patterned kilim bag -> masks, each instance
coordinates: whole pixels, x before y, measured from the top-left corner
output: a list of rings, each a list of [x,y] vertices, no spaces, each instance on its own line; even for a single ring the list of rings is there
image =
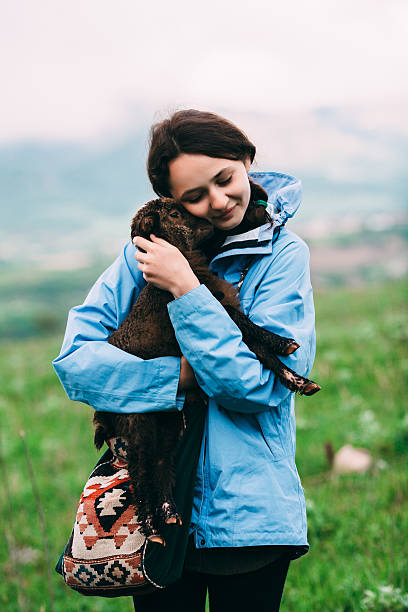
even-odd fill
[[[184,408],[186,428],[177,445],[175,454],[176,478],[174,497],[179,512],[182,518],[182,526],[166,525],[162,532],[166,542],[166,547],[150,541],[140,532],[137,517],[137,509],[131,504],[130,483],[126,460],[127,454],[125,441],[120,438],[109,439],[108,449],[94,468],[82,492],[72,533],[55,569],[62,575],[67,585],[82,594],[109,597],[144,594],[167,586],[181,577],[187,545],[193,498],[195,474],[200,450],[205,414],[205,405]]]

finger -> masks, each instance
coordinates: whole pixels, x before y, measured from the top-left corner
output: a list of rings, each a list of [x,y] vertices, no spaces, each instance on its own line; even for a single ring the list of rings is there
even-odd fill
[[[146,239],[141,236],[137,236],[133,238],[133,242],[135,246],[140,247],[147,251],[152,246],[152,242],[151,241]]]
[[[158,237],[153,234],[150,234],[150,237],[151,241],[164,246],[172,246],[170,243],[163,239]]]
[[[142,263],[143,263],[146,261],[145,256],[146,258],[146,253],[138,250],[135,254],[134,257],[136,260]]]
[[[147,274],[148,276],[148,271],[146,269],[145,264],[141,263],[138,264],[138,268],[143,274],[143,279],[144,277],[146,281]]]

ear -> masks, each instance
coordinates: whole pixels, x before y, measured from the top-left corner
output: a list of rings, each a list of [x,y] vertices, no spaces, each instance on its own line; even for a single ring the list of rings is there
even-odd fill
[[[252,227],[257,227],[262,224],[265,220],[265,208],[262,206],[251,206],[247,208],[246,217],[248,221]]]
[[[151,233],[158,235],[160,227],[160,217],[159,213],[153,211],[146,215],[141,218],[137,214],[134,218],[131,225],[131,240],[136,236],[141,236],[145,238],[149,239]]]

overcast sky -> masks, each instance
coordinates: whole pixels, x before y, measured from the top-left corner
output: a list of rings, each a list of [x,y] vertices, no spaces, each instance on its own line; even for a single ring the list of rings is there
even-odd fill
[[[0,138],[3,142],[30,138],[86,140],[116,133],[125,126],[160,118],[176,108],[193,107],[221,112],[302,112],[321,106],[357,106],[361,108],[397,104],[400,111],[408,101],[408,2],[404,0],[282,0],[278,3],[273,0],[208,0],[200,5],[189,0],[157,1],[119,0],[1,0],[0,26],[2,45],[0,57],[1,97]]]

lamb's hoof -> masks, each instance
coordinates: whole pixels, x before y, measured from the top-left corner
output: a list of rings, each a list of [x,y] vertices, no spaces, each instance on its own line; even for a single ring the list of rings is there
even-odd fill
[[[155,534],[148,537],[148,539],[149,541],[158,543],[162,545],[164,548],[166,545],[166,543],[164,539],[158,534]]]
[[[166,524],[174,524],[183,525],[180,517],[176,510],[175,504],[168,501],[165,501],[162,505],[162,513],[164,517]]]
[[[143,525],[142,532],[146,537],[149,541],[158,543],[164,546],[166,545],[165,541],[162,537],[157,529],[153,525],[153,515],[148,515],[147,519],[144,521]]]
[[[285,356],[289,355],[295,352],[300,346],[301,345],[294,341],[292,341],[285,349],[285,350],[282,354]]]
[[[302,395],[310,396],[321,390],[321,387],[317,384],[312,381],[309,381],[304,387],[301,392]]]
[[[171,516],[165,520],[166,524],[176,524],[180,526],[182,525],[182,521],[179,515],[178,514],[174,514],[176,515]]]

